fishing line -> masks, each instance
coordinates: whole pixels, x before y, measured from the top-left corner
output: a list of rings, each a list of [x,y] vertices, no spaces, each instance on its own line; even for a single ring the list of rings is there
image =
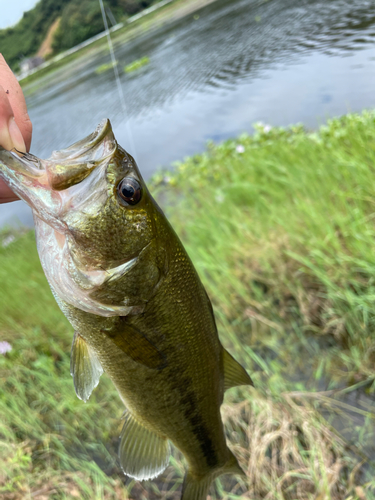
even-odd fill
[[[106,14],[104,9],[103,0],[99,0],[102,15],[107,38],[107,40],[110,52],[112,64],[114,72],[121,104],[125,116],[127,116],[127,109],[124,95],[120,80],[119,71],[118,72],[117,62],[114,51],[109,29]],[[129,140],[129,145],[131,149],[131,154],[136,158],[136,154],[135,145],[132,133],[129,122],[127,119],[126,124],[126,128]]]

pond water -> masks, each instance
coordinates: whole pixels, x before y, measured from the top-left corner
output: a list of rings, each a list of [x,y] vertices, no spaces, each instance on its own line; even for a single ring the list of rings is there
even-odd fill
[[[245,131],[251,132],[254,123],[260,121],[272,125],[288,125],[300,121],[310,128],[316,127],[330,117],[375,106],[375,2],[367,0],[223,0],[217,0],[208,6],[127,43],[117,43],[115,48],[126,105],[126,114],[121,106],[113,71],[97,74],[94,69],[111,60],[108,52],[102,52],[60,71],[58,79],[50,79],[49,83],[27,98],[34,131],[31,153],[47,158],[53,150],[65,147],[92,132],[101,118],[110,117],[118,142],[134,155],[146,180],[157,169],[204,149],[208,140],[220,141]],[[31,213],[22,201],[0,206],[0,225],[14,223],[17,217],[23,224],[32,225]],[[150,63],[131,74],[122,72],[124,66],[143,56],[149,56]]]

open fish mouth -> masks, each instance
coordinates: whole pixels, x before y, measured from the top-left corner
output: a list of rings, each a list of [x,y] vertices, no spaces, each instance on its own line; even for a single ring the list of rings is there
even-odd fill
[[[112,128],[109,119],[105,119],[100,122],[95,131],[83,139],[64,149],[53,152],[49,160],[52,161],[70,161],[77,160],[81,162],[88,161],[93,161],[101,159],[113,149],[117,144],[113,135]]]
[[[58,217],[61,212],[61,208],[66,202],[67,195],[65,191],[84,180],[96,168],[108,160],[117,151],[117,143],[114,137],[110,121],[106,119],[100,123],[92,134],[65,149],[53,152],[49,159],[40,159],[29,153],[21,153],[15,150],[9,151],[0,148],[0,176],[18,196],[26,202],[37,214],[41,218],[49,224]]]

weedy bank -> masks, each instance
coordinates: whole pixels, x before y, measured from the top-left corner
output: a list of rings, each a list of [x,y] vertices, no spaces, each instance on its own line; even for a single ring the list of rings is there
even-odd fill
[[[245,484],[230,476],[216,482],[211,498],[223,499],[318,500],[375,499],[374,463],[374,347],[374,217],[375,113],[367,112],[331,121],[317,132],[310,133],[297,126],[287,130],[258,126],[255,134],[209,147],[205,153],[185,160],[172,172],[155,175],[152,187],[190,254],[212,299],[222,342],[251,373],[257,388],[232,389],[226,396],[223,411],[228,440],[249,478]],[[114,458],[121,426],[121,406],[116,393],[104,375],[87,404],[77,400],[69,372],[69,356],[72,333],[49,291],[38,261],[32,232],[16,235],[4,231],[0,251],[0,341],[7,341],[13,349],[0,355],[0,496],[6,500],[88,498],[106,499],[179,498],[184,466],[177,450],[165,474],[153,482],[139,483],[124,479]]]

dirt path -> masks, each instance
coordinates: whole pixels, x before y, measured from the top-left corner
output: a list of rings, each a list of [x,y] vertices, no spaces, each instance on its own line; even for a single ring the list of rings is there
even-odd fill
[[[52,53],[52,45],[53,37],[60,23],[61,17],[60,17],[55,20],[55,21],[50,27],[46,36],[46,37],[42,43],[36,55],[36,56],[44,58],[50,54]]]

